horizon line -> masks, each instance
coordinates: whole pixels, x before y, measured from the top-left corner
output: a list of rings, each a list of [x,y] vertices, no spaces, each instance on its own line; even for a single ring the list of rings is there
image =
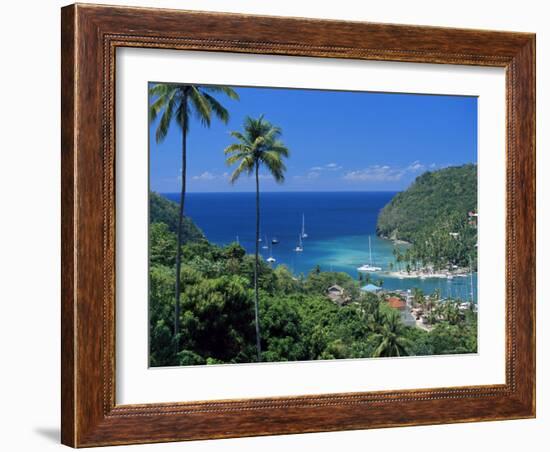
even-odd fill
[[[391,190],[390,189],[386,190],[314,190],[266,190],[260,191],[261,195],[263,193],[336,193],[370,193],[374,192],[381,193],[393,193],[400,192],[407,189],[396,190],[398,189]],[[254,190],[250,191],[186,191],[186,194],[236,194],[249,193],[254,194],[257,192]],[[159,194],[180,194],[180,191],[158,191],[150,189],[150,191]]]

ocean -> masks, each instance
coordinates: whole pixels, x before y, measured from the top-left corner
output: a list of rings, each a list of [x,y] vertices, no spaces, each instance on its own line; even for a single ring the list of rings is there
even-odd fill
[[[263,258],[273,257],[277,260],[273,265],[285,264],[295,275],[308,273],[318,265],[324,271],[346,272],[354,278],[358,278],[357,267],[369,262],[369,236],[371,241],[372,263],[384,270],[389,270],[390,263],[396,264],[392,252],[395,245],[390,241],[376,237],[376,224],[378,213],[394,196],[396,192],[261,192],[261,237],[260,250]],[[186,213],[204,233],[209,241],[219,245],[224,245],[237,241],[250,253],[254,253],[255,227],[255,193],[187,193],[186,198]],[[416,287],[429,294],[439,289],[442,295],[469,300],[472,287],[471,279],[467,277],[456,277],[451,280],[436,278],[399,278],[373,273],[372,279],[383,279],[383,288],[407,290]],[[308,237],[302,240],[303,252],[299,253],[295,251],[302,228],[303,217]],[[179,201],[179,193],[163,193],[164,198]],[[477,274],[473,274],[474,301],[477,299]],[[278,239],[278,244],[271,245],[272,238]],[[267,244],[269,249],[261,248]]]

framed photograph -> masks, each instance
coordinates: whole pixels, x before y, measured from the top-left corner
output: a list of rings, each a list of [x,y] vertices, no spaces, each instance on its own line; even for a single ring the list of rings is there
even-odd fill
[[[535,38],[533,34],[76,4],[62,9],[62,443],[78,447],[523,418],[535,417]]]

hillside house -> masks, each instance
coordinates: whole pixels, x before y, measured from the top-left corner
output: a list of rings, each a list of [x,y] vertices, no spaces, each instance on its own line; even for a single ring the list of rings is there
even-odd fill
[[[327,297],[332,301],[340,306],[349,303],[351,297],[346,293],[345,289],[338,285],[332,285],[327,290]]]
[[[390,307],[399,311],[402,321],[405,326],[415,326],[416,322],[407,305],[405,301],[400,298],[396,297],[389,297],[386,301]]]

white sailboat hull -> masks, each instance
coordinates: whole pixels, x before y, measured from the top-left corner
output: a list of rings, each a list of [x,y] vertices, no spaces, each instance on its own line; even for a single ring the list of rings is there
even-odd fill
[[[370,263],[369,264],[365,264],[357,268],[358,271],[363,272],[375,272],[382,271],[382,268],[371,264],[373,262],[372,257],[371,243],[371,239],[369,235],[369,259]]]
[[[358,271],[365,272],[374,272],[381,271],[382,269],[381,267],[373,266],[366,264],[368,265],[363,265],[357,268]]]

